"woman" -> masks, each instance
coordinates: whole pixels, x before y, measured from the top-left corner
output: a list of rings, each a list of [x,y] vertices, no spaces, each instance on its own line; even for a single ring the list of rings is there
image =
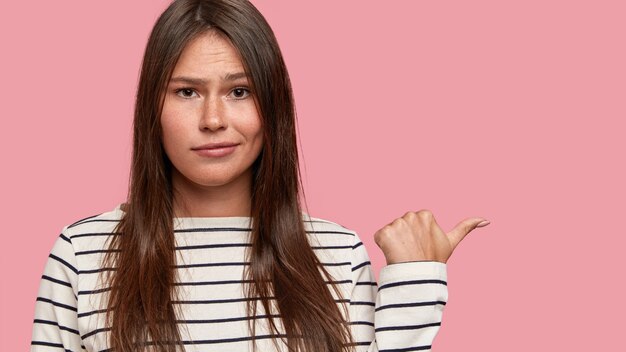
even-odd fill
[[[445,235],[429,211],[409,212],[376,232],[375,240],[384,252],[388,265],[382,269],[377,287],[367,254],[357,234],[333,222],[308,216],[299,205],[299,176],[293,99],[288,74],[274,35],[261,14],[246,0],[182,0],[173,2],[155,24],[145,52],[135,107],[133,155],[128,200],[113,210],[66,225],[53,248],[43,275],[37,301],[31,350],[150,351],[209,351],[274,350],[325,351],[428,350],[438,330],[447,296],[445,263],[460,240],[475,227],[488,224],[480,218],[469,218]]]

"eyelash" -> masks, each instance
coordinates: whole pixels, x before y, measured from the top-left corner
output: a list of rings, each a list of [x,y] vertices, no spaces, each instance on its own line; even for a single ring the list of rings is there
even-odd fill
[[[175,94],[185,99],[189,99],[192,97],[187,97],[180,95],[181,92],[186,91],[190,91],[197,94],[197,93],[194,89],[190,88],[181,88],[176,90],[175,89]],[[244,87],[237,87],[232,90],[229,94],[237,90],[243,90],[249,94],[243,97],[235,98],[233,99],[237,100],[242,100],[248,97],[251,93],[249,89]]]

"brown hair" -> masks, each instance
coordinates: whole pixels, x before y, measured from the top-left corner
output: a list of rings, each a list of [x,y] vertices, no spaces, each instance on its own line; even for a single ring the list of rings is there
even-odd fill
[[[176,312],[172,303],[177,295],[173,285],[175,278],[175,242],[173,234],[173,191],[171,181],[172,165],[162,147],[160,117],[163,104],[162,95],[182,50],[189,41],[208,30],[213,30],[225,36],[239,53],[245,70],[249,75],[264,132],[264,143],[261,153],[253,165],[251,216],[252,220],[251,245],[247,253],[250,264],[245,274],[253,283],[247,286],[247,296],[259,298],[264,310],[269,313],[273,296],[285,330],[287,347],[294,351],[339,351],[352,346],[350,328],[332,295],[330,288],[341,298],[340,291],[309,245],[303,222],[299,197],[301,186],[295,127],[295,109],[289,76],[274,34],[264,18],[252,4],[245,0],[179,0],[172,3],[157,20],[147,43],[137,92],[134,119],[133,152],[128,197],[124,215],[115,231],[124,235],[112,237],[105,260],[105,267],[117,267],[115,271],[106,272],[106,284],[110,287],[106,320],[110,330],[110,348],[123,352],[141,350],[148,340],[155,351],[176,351],[181,344],[181,335],[176,324]],[[257,316],[257,300],[249,300],[248,315]],[[268,316],[271,331],[278,335],[279,331],[273,318]],[[255,335],[255,324],[250,323],[251,335]]]

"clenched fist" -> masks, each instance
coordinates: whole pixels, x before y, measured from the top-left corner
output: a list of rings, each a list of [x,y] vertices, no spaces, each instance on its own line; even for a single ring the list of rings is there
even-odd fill
[[[377,231],[374,235],[374,240],[384,253],[387,264],[415,261],[435,261],[446,263],[455,248],[468,233],[476,228],[488,225],[489,221],[482,218],[469,218],[459,222],[448,234],[444,233],[437,223],[432,213],[428,210],[421,210],[417,212],[409,212]]]

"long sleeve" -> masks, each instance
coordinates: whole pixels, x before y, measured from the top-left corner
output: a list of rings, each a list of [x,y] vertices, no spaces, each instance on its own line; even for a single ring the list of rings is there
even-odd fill
[[[40,284],[36,304],[31,346],[31,352],[46,351],[61,349],[68,351],[82,351],[82,341],[78,331],[77,300],[78,273],[75,254],[70,237],[66,234],[67,226],[56,241],[48,258]]]
[[[430,351],[434,339],[441,325],[443,310],[448,298],[446,264],[433,261],[411,262],[388,265],[382,268],[379,277],[379,286],[377,286],[366,249],[356,233],[352,251],[352,290],[350,302],[350,316],[352,329],[357,351]]]

